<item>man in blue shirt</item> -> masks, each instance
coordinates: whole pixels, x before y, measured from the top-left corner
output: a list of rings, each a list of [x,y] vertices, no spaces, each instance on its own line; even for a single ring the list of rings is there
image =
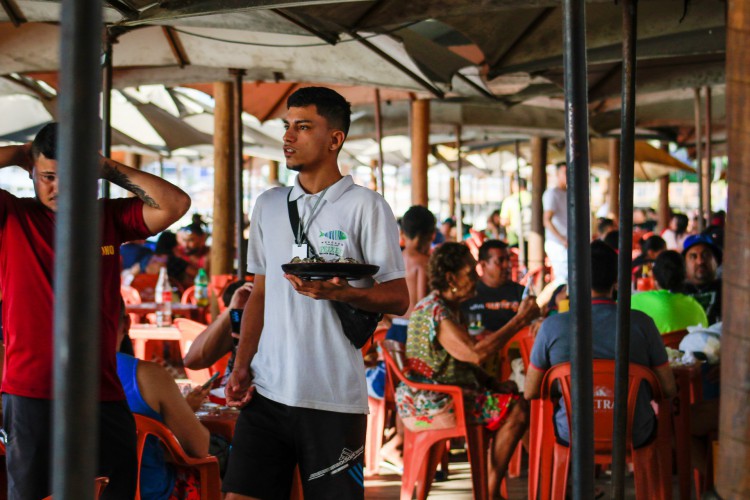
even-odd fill
[[[596,241],[591,244],[592,266],[592,309],[593,359],[615,359],[616,303],[612,298],[617,284],[617,253],[602,241]],[[545,372],[554,365],[570,361],[570,313],[561,313],[546,319],[539,330],[533,346],[524,391],[526,399],[538,398]],[[671,397],[676,393],[676,387],[663,342],[653,320],[641,311],[631,311],[630,361],[650,368],[659,380],[664,396]],[[650,405],[651,395],[649,389],[642,387],[638,395],[632,432],[633,445],[638,447],[648,442],[655,428],[655,415]],[[562,405],[555,411],[555,424],[559,440],[570,443],[570,438],[565,409]]]

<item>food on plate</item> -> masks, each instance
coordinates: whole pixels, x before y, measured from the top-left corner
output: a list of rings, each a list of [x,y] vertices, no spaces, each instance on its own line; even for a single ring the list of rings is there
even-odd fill
[[[290,264],[307,264],[312,263],[345,264],[362,264],[354,258],[342,258],[335,260],[327,261],[320,257],[310,257],[306,258],[294,257],[290,262]]]

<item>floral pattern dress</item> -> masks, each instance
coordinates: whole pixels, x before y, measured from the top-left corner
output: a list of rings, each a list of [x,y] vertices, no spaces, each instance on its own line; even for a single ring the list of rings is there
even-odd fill
[[[407,336],[405,373],[410,380],[422,383],[445,384],[462,386],[467,417],[478,423],[482,423],[492,430],[497,429],[505,418],[512,405],[518,398],[517,394],[494,392],[484,387],[479,381],[476,366],[455,359],[444,349],[437,339],[438,327],[441,321],[448,320],[461,323],[436,292],[433,292],[417,304],[410,318]],[[424,430],[450,427],[455,425],[455,418],[452,397],[442,393],[412,389],[401,382],[396,391],[396,402],[399,415],[410,430]]]

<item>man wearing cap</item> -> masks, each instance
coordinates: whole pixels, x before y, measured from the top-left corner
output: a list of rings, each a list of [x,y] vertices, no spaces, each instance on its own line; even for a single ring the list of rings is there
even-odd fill
[[[717,273],[717,267],[722,263],[722,251],[710,236],[701,234],[691,236],[685,240],[683,254],[686,267],[686,279],[685,294],[692,296],[699,302],[704,309],[708,318],[709,324],[717,323],[721,318],[721,296],[722,282]]]

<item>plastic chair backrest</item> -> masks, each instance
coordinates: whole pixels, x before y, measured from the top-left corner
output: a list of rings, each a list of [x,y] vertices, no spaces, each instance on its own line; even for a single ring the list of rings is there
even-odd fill
[[[628,461],[633,463],[635,474],[636,497],[671,499],[671,423],[670,402],[664,398],[657,378],[647,367],[631,363],[629,369],[626,439]],[[554,411],[552,397],[553,387],[558,387],[562,395],[561,403],[566,405],[569,430],[571,413],[570,400],[571,391],[570,378],[570,362],[553,366],[547,371],[542,383],[540,400],[532,402],[532,427],[529,475],[529,496],[535,498],[538,490],[542,499],[563,497],[566,489],[570,452],[570,448],[556,442],[553,420]],[[595,464],[611,464],[611,456],[613,429],[615,360],[593,360],[594,411],[594,438]],[[653,401],[658,404],[656,437],[636,450],[632,448],[632,428],[638,391],[643,382],[650,384]]]
[[[147,436],[152,435],[161,441],[165,450],[165,457],[167,461],[179,466],[197,469],[200,475],[200,486],[201,500],[219,500],[221,496],[220,488],[221,482],[217,457],[211,456],[200,458],[194,458],[187,455],[173,433],[163,424],[155,420],[138,414],[134,414],[137,432],[138,484],[135,500],[141,500],[140,493],[140,467]]]
[[[510,349],[514,347],[519,347],[522,339],[529,336],[529,328],[528,326],[521,329],[501,348],[500,355],[500,380],[507,380],[512,372],[509,354]],[[526,360],[523,366],[527,366]]]
[[[594,412],[594,433],[595,453],[606,453],[611,452],[613,430],[615,371],[615,360],[593,360]],[[662,397],[661,388],[654,374],[648,368],[630,362],[627,407],[627,443],[631,442],[632,425],[635,411],[638,391],[643,381],[651,386],[652,396],[655,401],[660,401]],[[550,398],[553,382],[558,382],[567,413],[569,426],[570,422],[571,408],[570,363],[563,363],[553,367],[546,373],[542,386],[541,398],[546,400]]]
[[[229,305],[224,303],[222,298],[224,291],[228,285],[238,280],[236,274],[219,274],[217,275],[211,275],[210,280],[210,286],[215,294],[219,305],[219,310],[222,311]]]
[[[535,338],[529,335],[519,338],[519,347],[525,370],[528,370],[530,363],[530,355],[534,344]]]
[[[180,300],[182,304],[196,304],[195,295],[195,286],[191,286],[186,288],[182,295]]]
[[[178,318],[173,321],[174,326],[180,331],[180,339],[179,341],[181,356],[185,357],[195,339],[206,329],[207,325],[191,320],[183,318]],[[212,374],[218,372],[222,375],[225,370],[230,354],[229,352],[209,368],[197,370],[193,370],[185,368],[185,371],[190,381],[196,384],[202,384],[209,380]]]
[[[140,294],[137,289],[131,286],[125,285],[121,285],[121,295],[123,300],[126,305],[132,305],[141,304],[142,302]]]
[[[662,334],[661,337],[665,347],[669,347],[673,349],[679,349],[679,345],[688,332],[687,329],[678,330]]]
[[[139,273],[134,278],[130,286],[136,289],[139,293],[142,299],[148,302],[153,301],[156,286],[158,279],[158,274]]]

